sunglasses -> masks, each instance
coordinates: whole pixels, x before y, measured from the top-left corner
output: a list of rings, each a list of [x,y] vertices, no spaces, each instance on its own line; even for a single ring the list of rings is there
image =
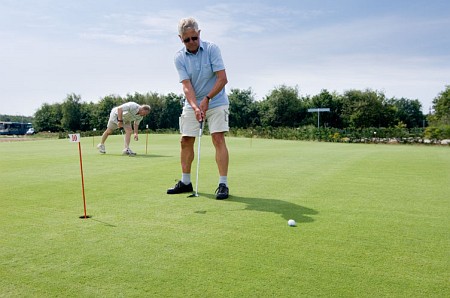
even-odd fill
[[[199,37],[197,36],[193,36],[195,37],[189,37],[185,39],[183,39],[183,42],[186,43],[190,42],[191,40],[193,41],[197,41]]]

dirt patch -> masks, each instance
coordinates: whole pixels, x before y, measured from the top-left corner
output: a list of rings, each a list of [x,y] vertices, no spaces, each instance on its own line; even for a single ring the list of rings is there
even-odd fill
[[[3,136],[1,137],[0,138],[0,143],[3,142],[10,142],[27,141],[32,141],[39,140],[38,138],[22,137],[13,137]]]

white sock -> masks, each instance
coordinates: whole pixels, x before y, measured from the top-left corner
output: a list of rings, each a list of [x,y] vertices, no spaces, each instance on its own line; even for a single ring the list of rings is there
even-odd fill
[[[219,184],[224,183],[228,188],[227,176],[220,176],[219,179]]]
[[[182,175],[181,182],[186,185],[190,184],[191,182],[191,174],[189,173],[182,173]]]

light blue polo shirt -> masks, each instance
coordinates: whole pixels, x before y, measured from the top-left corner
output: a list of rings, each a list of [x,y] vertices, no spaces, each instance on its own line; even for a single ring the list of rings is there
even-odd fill
[[[212,89],[217,79],[215,72],[225,69],[220,50],[218,46],[210,42],[200,40],[200,47],[196,54],[189,53],[185,47],[176,53],[175,58],[175,65],[179,75],[180,82],[188,79],[190,80],[195,92],[198,104]],[[224,105],[228,105],[229,101],[224,87],[210,102],[209,109]],[[186,99],[185,104],[189,107],[191,106]]]

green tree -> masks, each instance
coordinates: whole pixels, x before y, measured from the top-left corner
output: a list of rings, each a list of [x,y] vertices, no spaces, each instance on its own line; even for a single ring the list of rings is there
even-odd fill
[[[80,130],[83,131],[89,131],[93,129],[95,127],[94,124],[96,110],[96,106],[95,104],[91,102],[92,103],[81,103],[80,108]]]
[[[70,94],[62,104],[62,112],[63,116],[61,122],[62,128],[66,131],[79,131],[81,128],[81,110],[80,95]]]
[[[298,92],[298,88],[290,87],[283,85],[280,87],[275,89],[263,100],[259,106],[260,119],[263,126],[280,127],[284,126],[289,127],[296,127],[300,125],[302,121],[302,119],[306,117],[306,109],[303,105]]]
[[[308,124],[316,125],[317,121],[317,117],[320,117],[320,124],[324,126],[338,128],[343,128],[343,123],[340,115],[342,110],[342,102],[339,97],[338,93],[331,93],[324,89],[317,95],[313,96],[307,100],[308,104],[307,103],[308,108],[330,108],[330,112],[320,113],[320,116],[315,113],[310,114],[311,122]]]
[[[259,125],[259,121],[258,108],[254,98],[251,88],[245,90],[235,89],[231,89],[231,93],[228,95],[230,103],[230,127],[237,128],[246,128],[253,127]]]
[[[433,101],[433,105],[434,113],[428,115],[429,128],[428,126],[426,130],[425,135],[426,137],[434,139],[446,139],[450,138],[450,87],[448,84],[445,90],[440,93]]]
[[[366,91],[354,90],[346,91],[342,97],[342,114],[341,116],[343,121],[344,127],[362,128],[377,127],[387,127],[391,125],[392,117],[391,112],[388,112],[388,106],[386,103],[385,94],[367,89]]]
[[[178,129],[179,125],[179,117],[181,113],[182,107],[182,95],[177,95],[173,93],[169,93],[168,95],[162,97],[162,102],[160,115],[158,123],[158,129]],[[152,117],[152,113],[147,117]]]
[[[394,117],[396,123],[403,123],[409,128],[422,127],[423,125],[424,116],[421,110],[422,106],[419,100],[412,100],[404,98],[397,99],[393,98],[388,101],[392,107],[394,111]]]
[[[57,132],[62,130],[61,124],[62,114],[62,105],[57,103],[52,105],[45,103],[36,111],[34,121],[34,127],[36,131],[40,131]]]
[[[440,93],[437,97],[433,99],[433,107],[434,113],[430,116],[429,120],[435,125],[440,124],[446,125],[450,125],[450,85],[447,85],[445,90]]]
[[[0,121],[11,122],[31,123],[34,121],[34,117],[21,115],[8,115],[0,114]]]

